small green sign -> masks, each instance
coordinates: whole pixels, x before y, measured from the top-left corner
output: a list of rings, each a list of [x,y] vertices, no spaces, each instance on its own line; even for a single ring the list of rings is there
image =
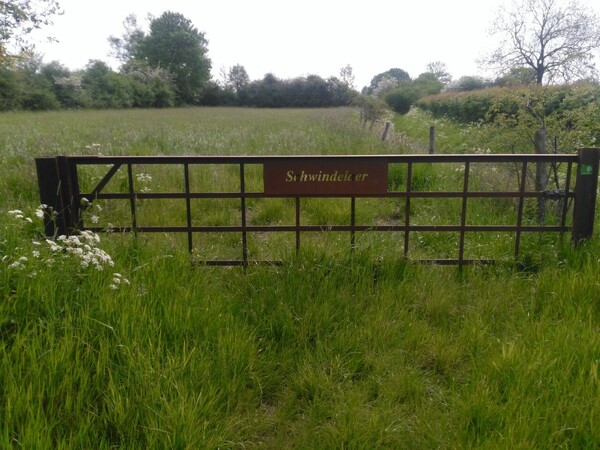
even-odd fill
[[[581,164],[580,167],[580,174],[583,175],[592,175],[593,171],[593,166],[589,164]]]

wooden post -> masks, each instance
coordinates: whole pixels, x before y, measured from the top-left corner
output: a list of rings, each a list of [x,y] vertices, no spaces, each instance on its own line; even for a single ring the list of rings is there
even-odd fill
[[[429,154],[434,154],[435,152],[435,126],[430,126],[429,133]]]
[[[538,192],[546,191],[548,182],[547,162],[543,161],[536,163],[536,167],[535,190]],[[545,129],[540,129],[535,132],[534,140],[535,144],[535,154],[547,154],[547,135]],[[538,197],[537,216],[538,223],[543,223],[545,216],[545,197]]]
[[[578,151],[579,159],[577,169],[575,191],[574,218],[572,236],[573,245],[578,245],[584,241],[592,237],[593,231],[598,181],[600,153],[600,148],[585,148]]]
[[[63,157],[52,157],[36,158],[36,167],[38,178],[38,184],[41,203],[47,205],[44,223],[46,236],[67,235],[75,228],[81,225],[80,212],[80,206],[75,199],[75,193],[79,191],[77,175],[75,167],[68,163],[67,158]]]
[[[382,142],[386,140],[389,132],[390,126],[390,122],[388,121],[386,121],[384,125],[384,128],[382,133],[381,140]]]

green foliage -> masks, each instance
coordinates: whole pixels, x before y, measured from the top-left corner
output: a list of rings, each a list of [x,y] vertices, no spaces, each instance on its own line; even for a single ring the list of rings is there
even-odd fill
[[[363,126],[368,122],[371,122],[371,128],[375,122],[382,120],[390,115],[389,105],[382,100],[373,96],[359,95],[353,99],[353,104],[359,108],[360,112],[360,119]]]
[[[103,61],[90,61],[86,67],[82,75],[82,87],[90,97],[90,106],[96,108],[123,108],[132,106],[132,92],[125,76],[114,72]]]
[[[59,2],[55,0],[40,0],[36,1],[26,0],[13,0],[9,1],[0,1],[0,67],[14,59],[14,55],[10,55],[7,48],[8,45],[11,41],[21,49],[20,53],[26,50],[28,46],[26,38],[32,31],[51,24],[52,17],[57,14],[61,13]]]
[[[493,88],[479,91],[458,93],[446,93],[422,98],[416,103],[419,107],[431,112],[434,117],[446,117],[464,124],[471,123],[489,124],[501,130],[505,138],[510,134],[522,136],[521,143],[528,142],[536,129],[544,128],[566,148],[577,148],[585,146],[596,146],[598,142],[598,129],[593,119],[598,113],[598,98],[600,94],[600,87],[596,84],[579,83],[571,85],[546,87]]]
[[[385,97],[386,103],[396,112],[400,114],[406,114],[415,103],[416,101],[425,96],[439,93],[443,87],[443,83],[438,80],[434,74],[426,73],[428,74],[421,74],[416,80],[412,81],[402,82],[399,87],[388,93]]]
[[[410,75],[405,71],[401,69],[397,68],[392,68],[384,72],[378,74],[373,77],[368,87],[362,93],[366,95],[376,95],[377,91],[381,89],[382,84],[389,80],[394,83],[392,89],[398,86],[402,82],[406,81],[410,81]]]
[[[240,104],[248,106],[277,108],[286,107],[321,107],[346,106],[351,103],[354,93],[347,85],[335,77],[331,77],[326,80],[316,75],[311,75],[288,80],[278,79],[274,74],[267,74],[262,80],[251,82],[237,93]]]
[[[374,240],[350,254],[347,239],[339,243],[327,233],[316,245],[276,267],[219,268],[194,266],[174,238],[107,234],[86,244],[110,256],[115,265],[82,267],[78,252],[59,240],[50,245],[40,235],[33,156],[57,153],[151,154],[176,152],[233,154],[243,149],[250,154],[307,152],[312,154],[383,153],[387,148],[357,125],[353,109],[253,110],[246,108],[193,108],[182,110],[95,111],[3,114],[0,124],[0,161],[7,169],[0,179],[0,448],[417,448],[594,448],[598,445],[600,325],[597,291],[600,282],[597,241],[575,251],[526,232],[522,244],[529,253],[520,266],[508,264],[463,269],[409,264]],[[435,171],[423,163],[412,173],[422,190],[430,190],[461,177],[454,169]],[[294,203],[280,202],[262,209],[253,203],[255,219],[268,224],[287,219]],[[413,130],[427,129],[432,117],[416,110],[397,119]],[[159,167],[147,187],[169,187],[181,181]],[[451,240],[445,234],[423,238],[422,250],[447,247]],[[326,208],[334,205],[336,220],[343,220],[342,208],[334,201],[313,204],[316,214],[327,220]],[[438,121],[448,139],[472,139],[454,124]],[[395,203],[382,205],[378,212],[398,215],[399,206]],[[395,185],[405,183],[406,175],[399,166],[392,175]],[[498,242],[495,233],[472,245]],[[209,213],[222,213],[224,203],[219,199]],[[414,206],[433,214],[436,209],[424,204]],[[338,256],[327,254],[332,246]]]
[[[23,92],[23,85],[17,72],[4,68],[0,68],[0,111],[5,111],[10,110],[21,109],[21,100]]]
[[[195,28],[190,20],[178,13],[166,12],[159,17],[151,21],[149,33],[138,41],[133,54],[135,59],[145,62],[151,67],[165,69],[172,75],[175,88],[177,104],[197,104],[199,95],[210,79],[211,62],[207,55],[207,41],[202,33]]]

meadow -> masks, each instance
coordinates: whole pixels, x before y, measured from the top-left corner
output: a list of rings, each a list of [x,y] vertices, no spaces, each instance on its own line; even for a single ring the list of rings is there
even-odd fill
[[[600,304],[600,264],[596,239],[574,250],[567,238],[530,236],[521,261],[463,268],[421,265],[405,261],[384,237],[366,237],[356,251],[350,253],[346,236],[324,233],[299,253],[282,251],[283,265],[237,268],[196,266],[176,239],[163,235],[154,237],[90,233],[71,239],[48,239],[42,235],[34,157],[65,154],[148,155],[159,154],[372,154],[420,151],[419,133],[426,133],[430,124],[415,117],[396,122],[395,137],[385,142],[359,124],[358,113],[351,109],[264,110],[225,108],[192,108],[188,109],[27,113],[0,114],[0,319],[0,448],[423,448],[598,448],[600,444]],[[442,128],[442,147],[481,151],[480,132]],[[459,167],[433,173],[424,166],[419,179],[430,188],[455,182]],[[288,220],[285,205],[256,205],[254,219],[268,223]],[[307,207],[308,219],[317,221],[346,212],[335,203],[315,202]],[[364,204],[364,221],[394,215],[394,204]],[[449,238],[423,236],[418,249],[445,252]],[[440,224],[449,219],[438,211],[452,212],[453,207],[424,204],[418,211],[424,221],[437,212]],[[168,186],[171,176],[157,171],[140,180],[152,189]],[[477,245],[502,253],[506,250],[498,236],[480,236]],[[503,206],[483,204],[475,211],[482,222]],[[212,206],[209,221],[229,221],[219,205]],[[111,220],[110,204],[94,210],[101,222]],[[161,213],[178,214],[170,205],[161,205]],[[493,184],[507,182],[505,172],[494,177]],[[268,251],[277,251],[284,242],[273,241]],[[229,247],[227,242],[214,245],[218,252]]]

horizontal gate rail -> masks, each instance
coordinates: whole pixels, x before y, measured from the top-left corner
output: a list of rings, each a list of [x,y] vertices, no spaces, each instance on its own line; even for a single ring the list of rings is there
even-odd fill
[[[484,263],[490,260],[471,260],[464,257],[465,233],[480,232],[503,232],[515,234],[514,258],[519,256],[521,234],[527,232],[573,232],[574,243],[589,238],[592,233],[598,174],[598,149],[583,149],[577,154],[470,154],[335,156],[324,155],[280,156],[61,156],[36,159],[41,200],[58,214],[54,220],[46,219],[47,235],[68,234],[78,230],[107,231],[106,228],[84,223],[84,209],[97,200],[123,200],[129,203],[131,224],[110,227],[110,231],[140,233],[187,233],[188,251],[194,251],[194,233],[241,233],[242,250],[241,259],[205,260],[205,264],[224,265],[243,265],[257,263],[248,258],[247,233],[295,232],[296,249],[300,249],[301,233],[329,231],[351,233],[351,248],[355,248],[357,232],[404,232],[404,251],[402,257],[409,258],[410,234],[416,232],[452,232],[460,234],[458,253],[456,259],[437,259],[425,262],[462,265],[475,262]],[[350,198],[350,223],[332,225],[302,224],[300,204],[303,198]],[[461,188],[449,191],[415,190],[414,165],[423,163],[433,165],[443,163],[461,164],[464,172]],[[150,165],[182,166],[184,186],[180,192],[144,192],[135,188],[134,168]],[[431,224],[415,224],[411,222],[411,201],[422,198],[461,200],[460,223],[443,225]],[[233,165],[239,173],[239,188],[232,192],[192,191],[189,168],[203,165]],[[499,224],[476,225],[468,222],[468,200],[481,198],[496,199],[507,198],[517,202],[516,221],[515,225]],[[295,223],[287,225],[257,225],[248,223],[248,199],[289,198],[295,200]],[[193,199],[239,200],[240,220],[238,226],[194,225],[191,203]],[[505,191],[470,190],[473,164],[513,163],[518,180],[518,189]],[[395,198],[403,201],[405,212],[399,223],[365,225],[356,223],[356,202],[357,198]],[[169,226],[151,226],[139,222],[137,211],[139,202],[158,199],[186,200],[185,225]],[[541,202],[545,199],[558,199],[562,200],[559,224],[549,225],[524,223],[524,200],[533,198]],[[538,191],[527,188],[527,175],[537,164],[566,165],[563,189]],[[96,186],[86,192],[80,192],[80,169],[85,166],[107,167]],[[388,186],[388,167],[392,164],[403,165],[407,171],[403,189]],[[247,186],[247,166],[263,167],[263,189],[248,191]],[[126,173],[126,187],[123,192],[104,192],[122,168]],[[575,200],[573,226],[567,225],[568,207]],[[272,181],[274,175],[286,178]],[[576,181],[571,175],[576,166]],[[365,174],[357,173],[363,166]]]

